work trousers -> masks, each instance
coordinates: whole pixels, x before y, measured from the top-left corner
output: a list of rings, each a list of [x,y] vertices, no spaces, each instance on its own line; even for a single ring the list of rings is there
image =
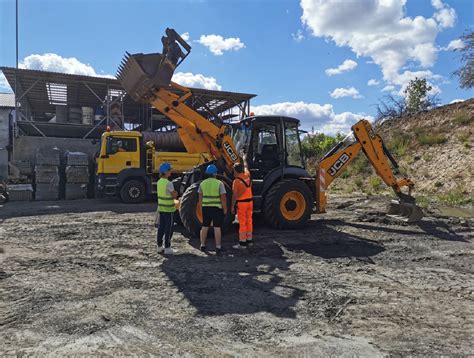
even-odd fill
[[[239,224],[239,241],[242,242],[252,241],[253,224],[252,220],[253,210],[253,201],[247,202],[237,202],[237,213]]]
[[[159,212],[159,223],[157,237],[157,244],[160,248],[163,244],[163,237],[165,242],[165,248],[169,248],[171,245],[171,238],[173,233],[174,225],[174,213],[164,212]]]

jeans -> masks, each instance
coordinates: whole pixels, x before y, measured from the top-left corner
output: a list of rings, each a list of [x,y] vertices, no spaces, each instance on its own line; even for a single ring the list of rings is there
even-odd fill
[[[160,248],[163,244],[163,236],[165,241],[165,248],[169,248],[171,245],[171,238],[173,233],[174,225],[174,213],[164,212],[159,212],[159,224],[157,236],[157,243]]]

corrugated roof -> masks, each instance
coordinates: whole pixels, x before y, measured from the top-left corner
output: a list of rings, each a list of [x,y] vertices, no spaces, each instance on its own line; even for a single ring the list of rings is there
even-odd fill
[[[15,108],[15,95],[12,93],[0,93],[0,107],[5,108]]]

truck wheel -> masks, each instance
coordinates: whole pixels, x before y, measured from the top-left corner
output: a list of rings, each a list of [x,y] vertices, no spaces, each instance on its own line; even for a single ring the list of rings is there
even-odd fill
[[[309,219],[311,215],[313,202],[311,191],[304,182],[294,179],[286,179],[276,183],[271,187],[266,196],[264,202],[264,212],[266,220],[272,227],[279,229],[294,229],[303,227]]]
[[[192,234],[198,236],[202,225],[202,213],[198,211],[198,195],[199,183],[194,183],[186,190],[181,199],[181,203],[179,213],[184,227]],[[229,228],[233,221],[235,216],[230,213],[231,198],[232,192],[226,183],[225,184],[227,192],[227,197],[228,213],[224,219],[222,230],[225,231]]]
[[[144,202],[146,195],[146,190],[145,185],[142,181],[133,179],[126,182],[121,188],[120,192],[120,196],[121,200],[125,203],[140,203]]]

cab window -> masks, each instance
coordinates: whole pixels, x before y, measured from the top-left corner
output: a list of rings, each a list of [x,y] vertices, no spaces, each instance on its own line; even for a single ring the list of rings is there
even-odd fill
[[[109,137],[108,140],[107,150],[107,154],[113,154],[123,152],[136,152],[137,150],[137,143],[135,138],[123,138]]]
[[[286,123],[285,134],[286,139],[287,157],[287,164],[294,166],[301,166],[303,165],[300,145],[298,128],[296,124],[290,123]]]

